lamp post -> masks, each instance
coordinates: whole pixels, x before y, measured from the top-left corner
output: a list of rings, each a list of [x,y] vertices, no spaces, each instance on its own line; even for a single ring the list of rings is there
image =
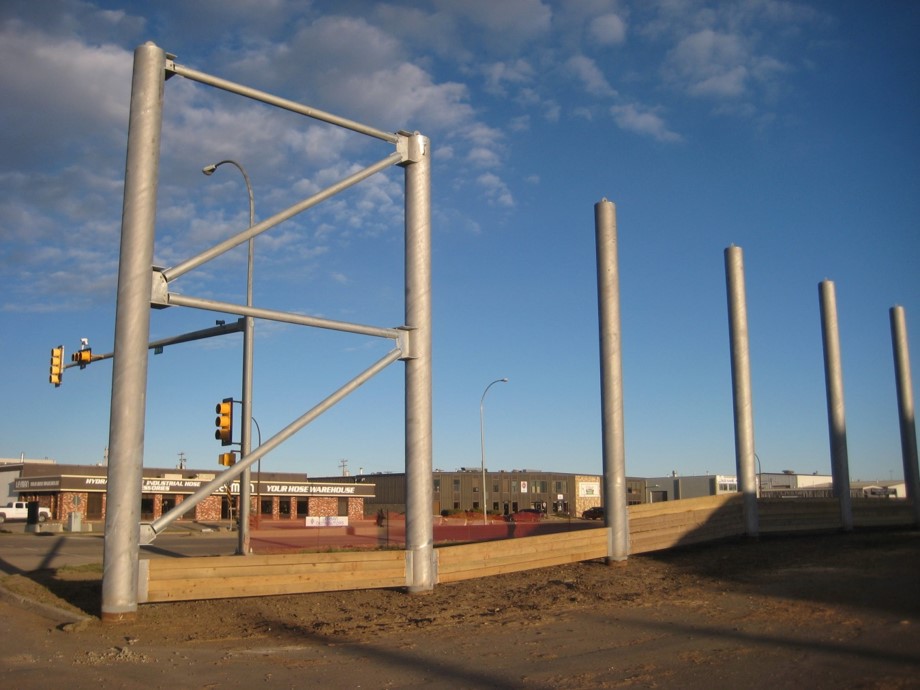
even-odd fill
[[[487,517],[487,493],[486,486],[485,463],[484,434],[484,402],[486,395],[491,387],[497,383],[507,383],[509,379],[506,377],[491,382],[485,389],[482,395],[480,405],[480,424],[481,446],[481,461],[482,483],[483,521],[484,525],[488,524]]]
[[[243,345],[242,400],[241,458],[247,456],[251,450],[252,398],[253,347],[254,337],[254,319],[247,315],[244,319]],[[250,533],[249,528],[251,471],[248,467],[240,478],[240,523],[238,553],[244,555],[250,554]],[[254,195],[249,177],[242,165],[234,160],[222,160],[217,163],[205,166],[201,171],[207,176],[211,176],[220,165],[229,164],[235,166],[242,174],[247,189],[249,202],[249,227],[254,226]],[[248,246],[246,306],[252,307],[252,291],[254,238],[249,238]]]

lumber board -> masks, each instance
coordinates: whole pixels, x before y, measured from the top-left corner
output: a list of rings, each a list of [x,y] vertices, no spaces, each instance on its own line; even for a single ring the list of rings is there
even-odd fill
[[[524,557],[529,554],[564,551],[579,548],[583,545],[592,545],[599,542],[606,543],[607,535],[606,530],[585,530],[569,533],[531,537],[438,547],[439,557],[442,563],[457,560],[477,560],[490,559],[508,555]]]
[[[462,554],[447,554],[439,549],[439,573],[455,572],[494,568],[523,563],[545,564],[564,563],[571,562],[572,554],[589,554],[585,559],[605,557],[607,553],[606,539],[603,543],[588,543],[575,545],[571,548],[549,551],[539,551],[523,553],[510,552],[496,553],[486,557],[476,559],[464,558]],[[543,567],[541,564],[533,567]]]

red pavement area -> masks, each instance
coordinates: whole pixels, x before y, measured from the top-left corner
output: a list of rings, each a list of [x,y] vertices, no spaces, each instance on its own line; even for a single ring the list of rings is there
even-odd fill
[[[405,547],[405,523],[403,519],[386,519],[382,525],[378,525],[375,520],[352,520],[347,527],[305,527],[301,521],[273,522],[263,521],[257,526],[252,527],[250,533],[250,545],[253,553],[264,554],[309,551],[320,551],[347,548],[366,548]],[[494,521],[484,525],[481,521],[436,518],[433,528],[435,544],[471,542],[521,537],[603,527],[603,523],[574,520],[549,519],[536,522],[514,522]]]

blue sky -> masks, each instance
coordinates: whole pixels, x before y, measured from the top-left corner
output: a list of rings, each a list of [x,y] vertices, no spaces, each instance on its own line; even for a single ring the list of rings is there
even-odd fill
[[[745,251],[756,448],[764,471],[830,472],[818,295],[824,277],[836,283],[852,479],[902,476],[888,309],[903,304],[914,351],[920,348],[920,50],[920,5],[911,2],[647,1],[281,2],[212,1],[140,3],[7,0],[0,5],[0,124],[0,270],[4,411],[0,418],[0,457],[51,457],[62,463],[100,463],[108,438],[111,363],[67,370],[60,389],[47,384],[49,349],[62,343],[70,354],[86,336],[96,352],[111,352],[132,52],[149,39],[188,66],[386,130],[418,130],[430,138],[433,152],[434,467],[448,470],[480,463],[479,401],[488,383],[507,376],[486,398],[486,454],[490,470],[524,468],[593,473],[602,470],[593,208],[605,196],[618,206],[627,469],[629,475],[735,473],[723,249],[734,243]],[[169,267],[248,225],[243,178],[229,166],[206,178],[200,167],[227,157],[243,163],[253,182],[257,219],[263,219],[392,151],[387,145],[174,77],[167,83],[156,244],[156,263]],[[402,324],[402,171],[396,168],[256,239],[255,305],[380,326]],[[240,392],[241,336],[176,346],[150,359],[144,465],[171,468],[184,452],[190,467],[217,468],[213,405]],[[390,344],[358,336],[259,322],[256,327],[254,413],[265,439],[384,354]],[[403,364],[396,364],[263,460],[263,468],[328,476],[344,458],[352,473],[403,470]],[[244,247],[175,281],[177,292],[235,302],[244,301]],[[219,314],[174,308],[151,314],[152,339],[212,326]]]

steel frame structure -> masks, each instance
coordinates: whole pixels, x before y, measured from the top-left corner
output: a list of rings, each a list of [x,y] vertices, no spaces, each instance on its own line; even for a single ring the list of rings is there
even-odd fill
[[[436,578],[433,544],[432,496],[430,160],[430,141],[420,133],[387,132],[185,67],[150,41],[135,49],[128,137],[114,344],[101,618],[110,621],[134,618],[138,602],[139,545],[151,543],[166,526],[248,468],[390,364],[405,361],[405,457],[407,481],[406,552],[408,590],[415,593],[432,589]],[[152,523],[140,524],[141,485],[150,309],[181,306],[394,340],[394,349],[202,487],[199,491]],[[165,80],[179,76],[381,140],[394,146],[392,154],[171,268],[152,267],[160,143]],[[396,164],[405,170],[405,322],[396,329],[342,322],[279,311],[173,294],[168,287],[173,280],[302,212]]]

